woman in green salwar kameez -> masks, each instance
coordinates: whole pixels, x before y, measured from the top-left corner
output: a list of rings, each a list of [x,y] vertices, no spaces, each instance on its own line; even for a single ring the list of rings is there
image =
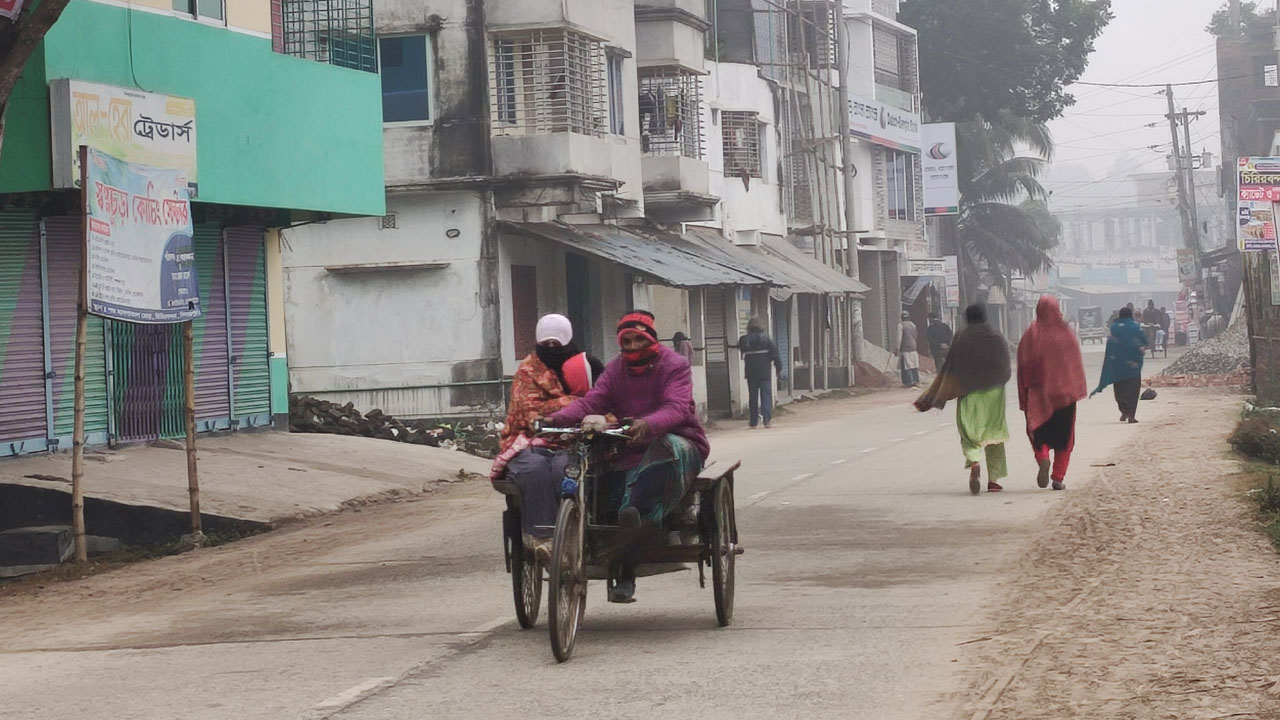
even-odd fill
[[[1012,376],[1010,354],[1007,342],[999,332],[987,322],[985,306],[973,305],[966,309],[967,326],[955,339],[944,366],[931,386],[914,404],[921,412],[943,408],[948,400],[957,400],[957,421],[966,468],[970,471],[969,487],[972,494],[979,494],[981,490],[981,464],[985,457],[987,465],[989,493],[1004,490],[998,481],[1008,475],[1004,443],[1009,437],[1006,415],[1005,386]]]

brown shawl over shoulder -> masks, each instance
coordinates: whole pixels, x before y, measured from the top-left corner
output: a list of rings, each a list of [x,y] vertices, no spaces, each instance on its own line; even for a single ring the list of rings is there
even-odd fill
[[[1003,336],[990,324],[982,323],[968,327],[956,336],[944,365],[933,383],[914,404],[921,412],[936,408],[942,409],[947,402],[974,392],[1005,385],[1012,376],[1011,359],[1008,345]]]

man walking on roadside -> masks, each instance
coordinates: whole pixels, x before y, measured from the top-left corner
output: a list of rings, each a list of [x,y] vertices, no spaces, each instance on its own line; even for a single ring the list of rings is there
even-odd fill
[[[785,381],[786,377],[777,346],[766,332],[762,321],[757,317],[753,317],[748,321],[747,334],[740,338],[738,346],[743,358],[749,398],[750,428],[756,428],[762,414],[765,429],[771,428],[773,402],[773,383],[772,366],[776,366],[780,380]]]
[[[951,346],[954,336],[953,329],[942,320],[936,311],[929,314],[929,324],[926,331],[926,337],[930,347],[930,352],[935,364],[936,370],[940,372]]]
[[[899,351],[902,385],[909,388],[919,386],[918,330],[915,324],[910,319],[909,313],[904,311],[902,315]]]

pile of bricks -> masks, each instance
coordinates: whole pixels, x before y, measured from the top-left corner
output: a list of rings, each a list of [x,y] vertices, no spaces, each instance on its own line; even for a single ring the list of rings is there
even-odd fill
[[[1250,382],[1249,372],[1236,372],[1224,374],[1195,374],[1159,375],[1149,378],[1146,384],[1151,387],[1246,387]]]
[[[307,396],[293,396],[290,405],[290,428],[292,432],[323,433],[374,438],[463,451],[482,457],[493,457],[497,451],[501,426],[490,423],[470,423],[454,425],[423,420],[402,421],[377,409],[362,413],[350,403],[339,404]]]

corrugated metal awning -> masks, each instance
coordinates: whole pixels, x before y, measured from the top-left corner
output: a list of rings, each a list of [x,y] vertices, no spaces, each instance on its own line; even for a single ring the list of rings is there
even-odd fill
[[[630,268],[671,286],[685,288],[716,286],[766,286],[772,284],[769,278],[756,274],[675,235],[642,227],[618,227],[602,225],[571,225],[559,222],[543,223],[500,222],[499,226],[502,231],[553,241],[570,249],[592,255]]]
[[[689,240],[731,257],[750,272],[767,277],[772,283],[791,292],[777,293],[778,299],[784,299],[792,293],[819,294],[848,294],[861,296],[871,288],[823,264],[783,240],[764,240],[760,246],[735,246],[721,237],[718,230],[706,228],[690,228],[691,232],[686,236]]]

